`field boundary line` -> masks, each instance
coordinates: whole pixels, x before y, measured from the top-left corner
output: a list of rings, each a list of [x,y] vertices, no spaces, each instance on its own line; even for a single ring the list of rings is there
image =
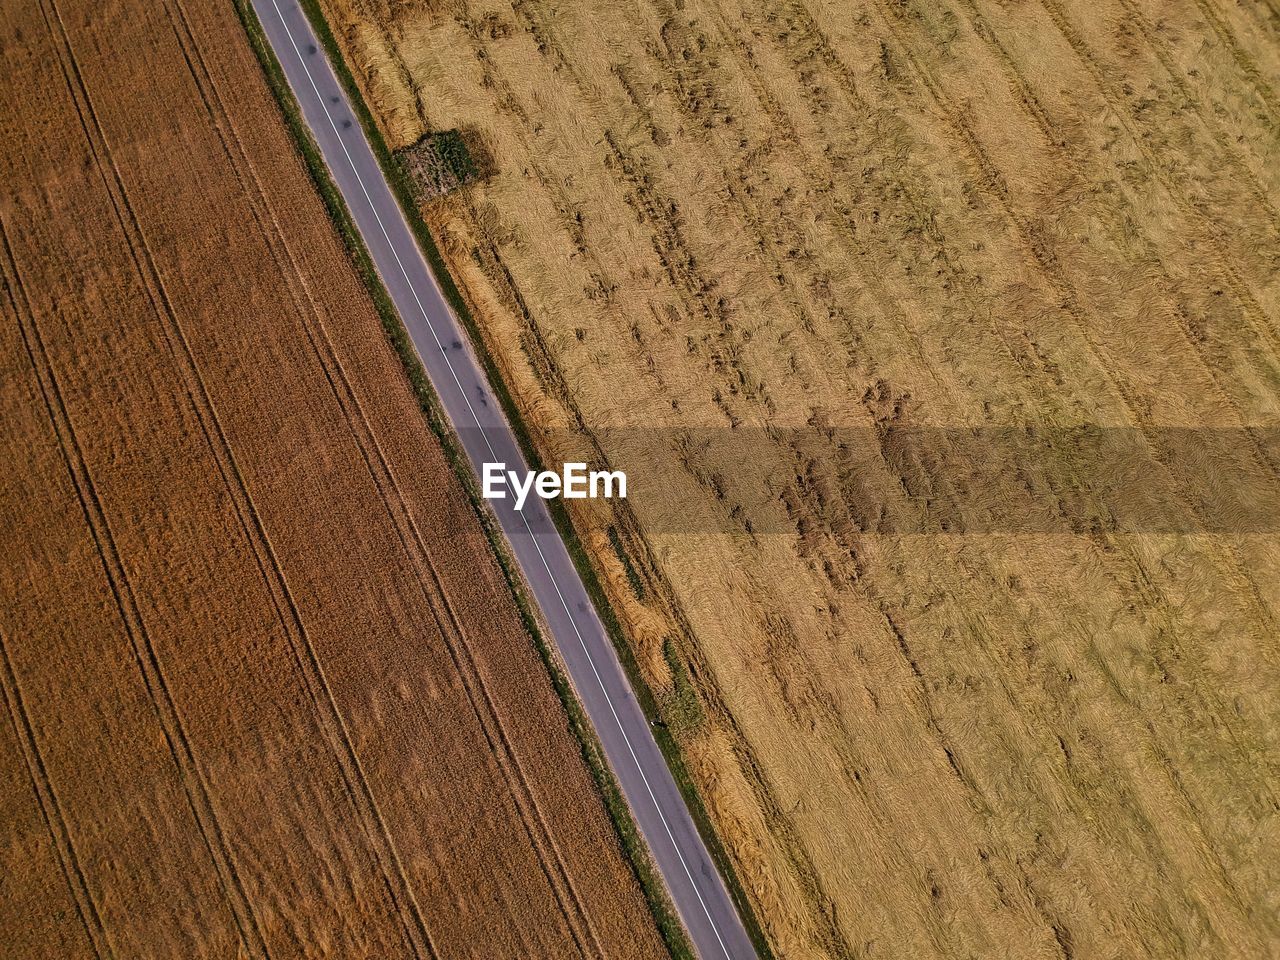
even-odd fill
[[[483,504],[474,475],[417,354],[356,229],[343,197],[339,194],[300,113],[298,104],[247,0],[235,2],[299,152],[354,263],[379,312],[385,330],[401,362],[427,422],[440,441],[497,558],[520,615],[542,658],[634,876],[637,880],[668,950],[682,960],[693,957],[690,944],[595,732],[530,600],[528,588],[491,511]],[[416,210],[401,172],[380,134],[325,19],[314,0],[301,0],[301,7],[326,50],[339,81],[348,96],[389,185],[445,299],[464,328],[515,435],[520,450],[531,465],[541,464],[538,453],[475,323],[467,303],[448,270],[429,231]],[[725,878],[735,904],[762,959],[773,956],[742,888],[726,857],[690,777],[678,746],[660,726],[653,733],[702,837]],[[658,716],[654,697],[644,681],[569,517],[553,502],[549,504],[552,519],[563,538],[571,560],[598,612],[646,717]]]
[[[243,945],[254,956],[269,957],[266,945],[243,890],[193,752],[126,573],[73,426],[58,381],[29,301],[5,229],[0,221],[0,240],[31,319],[30,332],[23,328],[24,338],[60,447],[137,664],[168,746],[196,825],[216,870]]]
[[[188,396],[256,558],[279,618],[308,684],[308,691],[318,704],[327,698],[331,713],[327,733],[352,804],[365,820],[363,826],[370,838],[380,830],[385,842],[390,840],[316,654],[311,644],[273,549],[248,491],[241,471],[196,364],[190,344],[177,317],[128,196],[86,89],[86,103],[110,163],[122,204],[137,236],[138,248],[129,240],[140,277],[161,323],[173,359],[184,380]],[[429,955],[436,956],[420,914],[416,918]],[[379,863],[393,901],[398,899],[384,861]],[[280,606],[281,602],[288,608],[298,633],[289,630],[289,624]],[[421,958],[422,946],[411,932],[410,943]],[[402,883],[408,886],[398,860],[392,860]],[[128,231],[118,205],[117,214],[128,238]],[[353,780],[362,790],[362,794],[353,789]],[[173,335],[182,351],[174,349]],[[267,570],[269,565],[275,573],[274,579]],[[370,816],[377,827],[370,827]],[[323,710],[317,716],[325,720]],[[244,502],[236,496],[237,488]]]
[[[670,901],[655,874],[655,868],[599,742],[556,653],[548,644],[526,588],[491,513],[481,506],[479,489],[453,429],[443,414],[433,388],[360,238],[298,111],[298,106],[247,0],[236,0],[236,8],[251,39],[297,150],[328,211],[329,217],[371,298],[429,429],[442,445],[447,463],[463,487],[467,504],[485,536],[521,620],[550,679],[570,731],[604,807],[625,861],[642,892],[647,906],[668,951],[682,960],[692,957],[684,931],[672,912]],[[434,255],[434,246],[418,237],[420,243]],[[339,59],[334,66],[341,73],[345,68]],[[364,109],[362,101],[354,100],[358,112]],[[349,92],[355,87],[345,81]],[[466,311],[455,303],[454,310]]]
[[[188,66],[232,165],[245,168],[255,193],[254,218],[281,274],[302,325],[351,432],[408,559],[416,569],[418,586],[466,688],[470,707],[495,756],[499,770],[508,782],[522,823],[580,949],[586,952],[583,939],[590,940],[596,955],[604,955],[594,925],[574,885],[562,853],[549,828],[501,720],[501,716],[470,651],[470,642],[443,588],[442,581],[402,489],[355,392],[328,333],[320,307],[300,270],[273,208],[199,49],[180,1],[175,4],[204,76],[203,82],[188,57]],[[236,147],[238,162],[222,129],[223,123]],[[293,270],[287,270],[276,247],[281,249]],[[216,111],[206,95],[206,85],[218,107]],[[439,606],[444,606],[449,627],[443,622]],[[554,869],[544,861],[549,856],[555,860]],[[424,569],[433,587],[424,580]],[[572,903],[572,911],[564,902],[566,898]]]
[[[711,927],[727,958],[728,950],[721,937],[719,928],[706,905],[699,886],[681,852],[670,826],[639,761],[625,727],[622,723],[584,638],[568,604],[564,597],[529,523],[528,518],[521,514],[521,519],[533,545],[541,560],[549,581],[554,589],[581,645],[612,715],[620,731],[624,742],[663,826]],[[480,422],[467,392],[462,386],[455,369],[438,337],[427,313],[418,297],[416,289],[409,279],[404,267],[388,236],[389,248],[405,276],[407,285],[428,325],[464,401],[494,460],[498,458],[486,432]],[[337,129],[322,96],[320,96],[305,60],[297,49],[296,42],[291,35],[291,41],[325,112],[336,133]],[[357,169],[352,161],[353,172],[368,200],[375,216],[385,235],[386,230],[376,209],[373,205]],[[339,135],[338,140],[346,154],[346,145]],[[279,14],[278,0],[271,1]],[[285,28],[288,33],[287,23]]]
[[[786,823],[767,774],[758,766],[748,738],[731,714],[721,709],[716,721],[763,816],[771,825],[771,834],[792,866],[814,940],[835,957],[851,957],[855,954],[830,910],[831,901],[807,851]],[[831,50],[825,37],[811,19],[806,19],[807,37],[813,41],[823,65],[837,75],[837,84],[852,101],[862,102],[844,65]],[[623,186],[639,191],[638,183],[651,172],[644,158],[624,150],[612,135],[605,136],[618,162],[614,176]],[[887,313],[919,350],[919,339],[875,274],[863,274],[866,284],[875,290]],[[686,641],[694,634],[677,598],[664,589],[656,590]],[[714,708],[723,704],[722,693],[708,670],[698,671],[699,694]],[[734,183],[726,177],[726,192],[752,225],[759,220]],[[726,45],[739,57],[743,40],[723,19],[716,20],[717,29],[735,41]],[[744,74],[763,105],[764,97],[756,82],[754,63],[740,64]],[[691,121],[697,121],[678,96],[674,98],[677,110]],[[649,554],[647,538],[637,529],[627,530]],[[692,311],[686,291],[669,276],[672,287]],[[584,95],[595,95],[586,91],[570,64],[566,69]],[[612,507],[617,518],[629,513],[624,502]],[[853,233],[849,239],[861,247],[863,242]],[[839,209],[831,208],[835,219],[842,220]],[[781,127],[787,119],[770,116]],[[796,134],[788,128],[784,133],[794,140]],[[727,162],[718,147],[714,147],[722,162]],[[646,197],[643,201],[652,206],[654,199]],[[926,365],[936,383],[937,374]],[[665,579],[658,575],[658,582],[665,587]]]
[[[5,630],[0,629],[0,680],[15,736],[19,744],[44,823],[55,848],[64,878],[71,893],[77,913],[96,956],[101,960],[115,956],[101,918],[101,914],[89,888],[72,840],[69,827],[46,767],[9,653]],[[22,336],[30,359],[30,349],[24,329]]]

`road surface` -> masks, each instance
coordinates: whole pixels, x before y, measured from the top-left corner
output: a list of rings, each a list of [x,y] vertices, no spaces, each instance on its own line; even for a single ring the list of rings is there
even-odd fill
[[[542,500],[534,496],[517,512],[510,497],[490,502],[647,845],[698,954],[704,960],[739,960],[757,955],[648,726],[606,632]],[[510,470],[527,470],[515,438],[462,329],[443,298],[315,33],[295,0],[251,0],[315,140],[423,362],[424,367],[478,477],[485,462],[505,462]]]

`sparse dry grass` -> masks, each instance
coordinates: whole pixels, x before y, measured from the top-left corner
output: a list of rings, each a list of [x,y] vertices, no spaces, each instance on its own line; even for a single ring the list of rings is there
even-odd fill
[[[670,711],[710,810],[781,956],[1256,957],[1279,951],[1280,544],[1274,512],[1280,417],[1280,41],[1269,5],[1196,0],[868,2],[435,2],[324,1],[389,142],[407,146],[428,130],[465,127],[483,137],[497,174],[424,208],[546,460],[584,451],[627,470],[641,494],[614,515],[578,514],[644,669]],[[1095,486],[1114,464],[1081,456],[1065,439],[1078,424],[1122,429],[1139,451],[1108,500]],[[1026,426],[1045,446],[1033,464],[999,463],[1008,448],[987,435],[954,444],[947,428]],[[939,429],[914,448],[903,431]]]

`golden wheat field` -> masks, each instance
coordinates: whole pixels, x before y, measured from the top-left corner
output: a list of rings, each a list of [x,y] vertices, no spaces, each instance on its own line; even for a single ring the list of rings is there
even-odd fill
[[[612,512],[584,507],[574,515],[773,948],[783,957],[1280,957],[1280,514],[1276,480],[1280,462],[1280,18],[1274,4],[1202,0],[964,0],[552,2],[323,0],[323,7],[391,147],[406,149],[430,131],[457,129],[486,155],[487,177],[422,206],[545,460],[584,454],[628,471],[637,494]]]
[[[465,492],[430,427],[293,144],[233,5],[192,0],[42,0],[5,10],[0,36],[6,67],[0,85],[0,567],[0,954],[7,958],[311,958],[664,956],[663,944],[556,693]]]

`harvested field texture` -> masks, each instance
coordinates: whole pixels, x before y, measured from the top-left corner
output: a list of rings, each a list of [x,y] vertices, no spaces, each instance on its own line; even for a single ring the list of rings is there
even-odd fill
[[[573,515],[770,941],[783,957],[1280,957],[1280,495],[1280,22],[1272,4],[1209,0],[997,1],[651,0],[639,2],[321,0],[390,146],[405,149],[432,132],[457,129],[486,149],[490,175],[422,206],[544,461],[587,457],[627,471],[634,496],[613,510],[575,503]]]
[[[231,3],[36,0],[7,6],[0,28],[4,64],[0,148],[0,426],[0,953],[7,957],[655,957],[665,951],[543,662],[522,621],[468,498],[431,430],[294,146]]]

